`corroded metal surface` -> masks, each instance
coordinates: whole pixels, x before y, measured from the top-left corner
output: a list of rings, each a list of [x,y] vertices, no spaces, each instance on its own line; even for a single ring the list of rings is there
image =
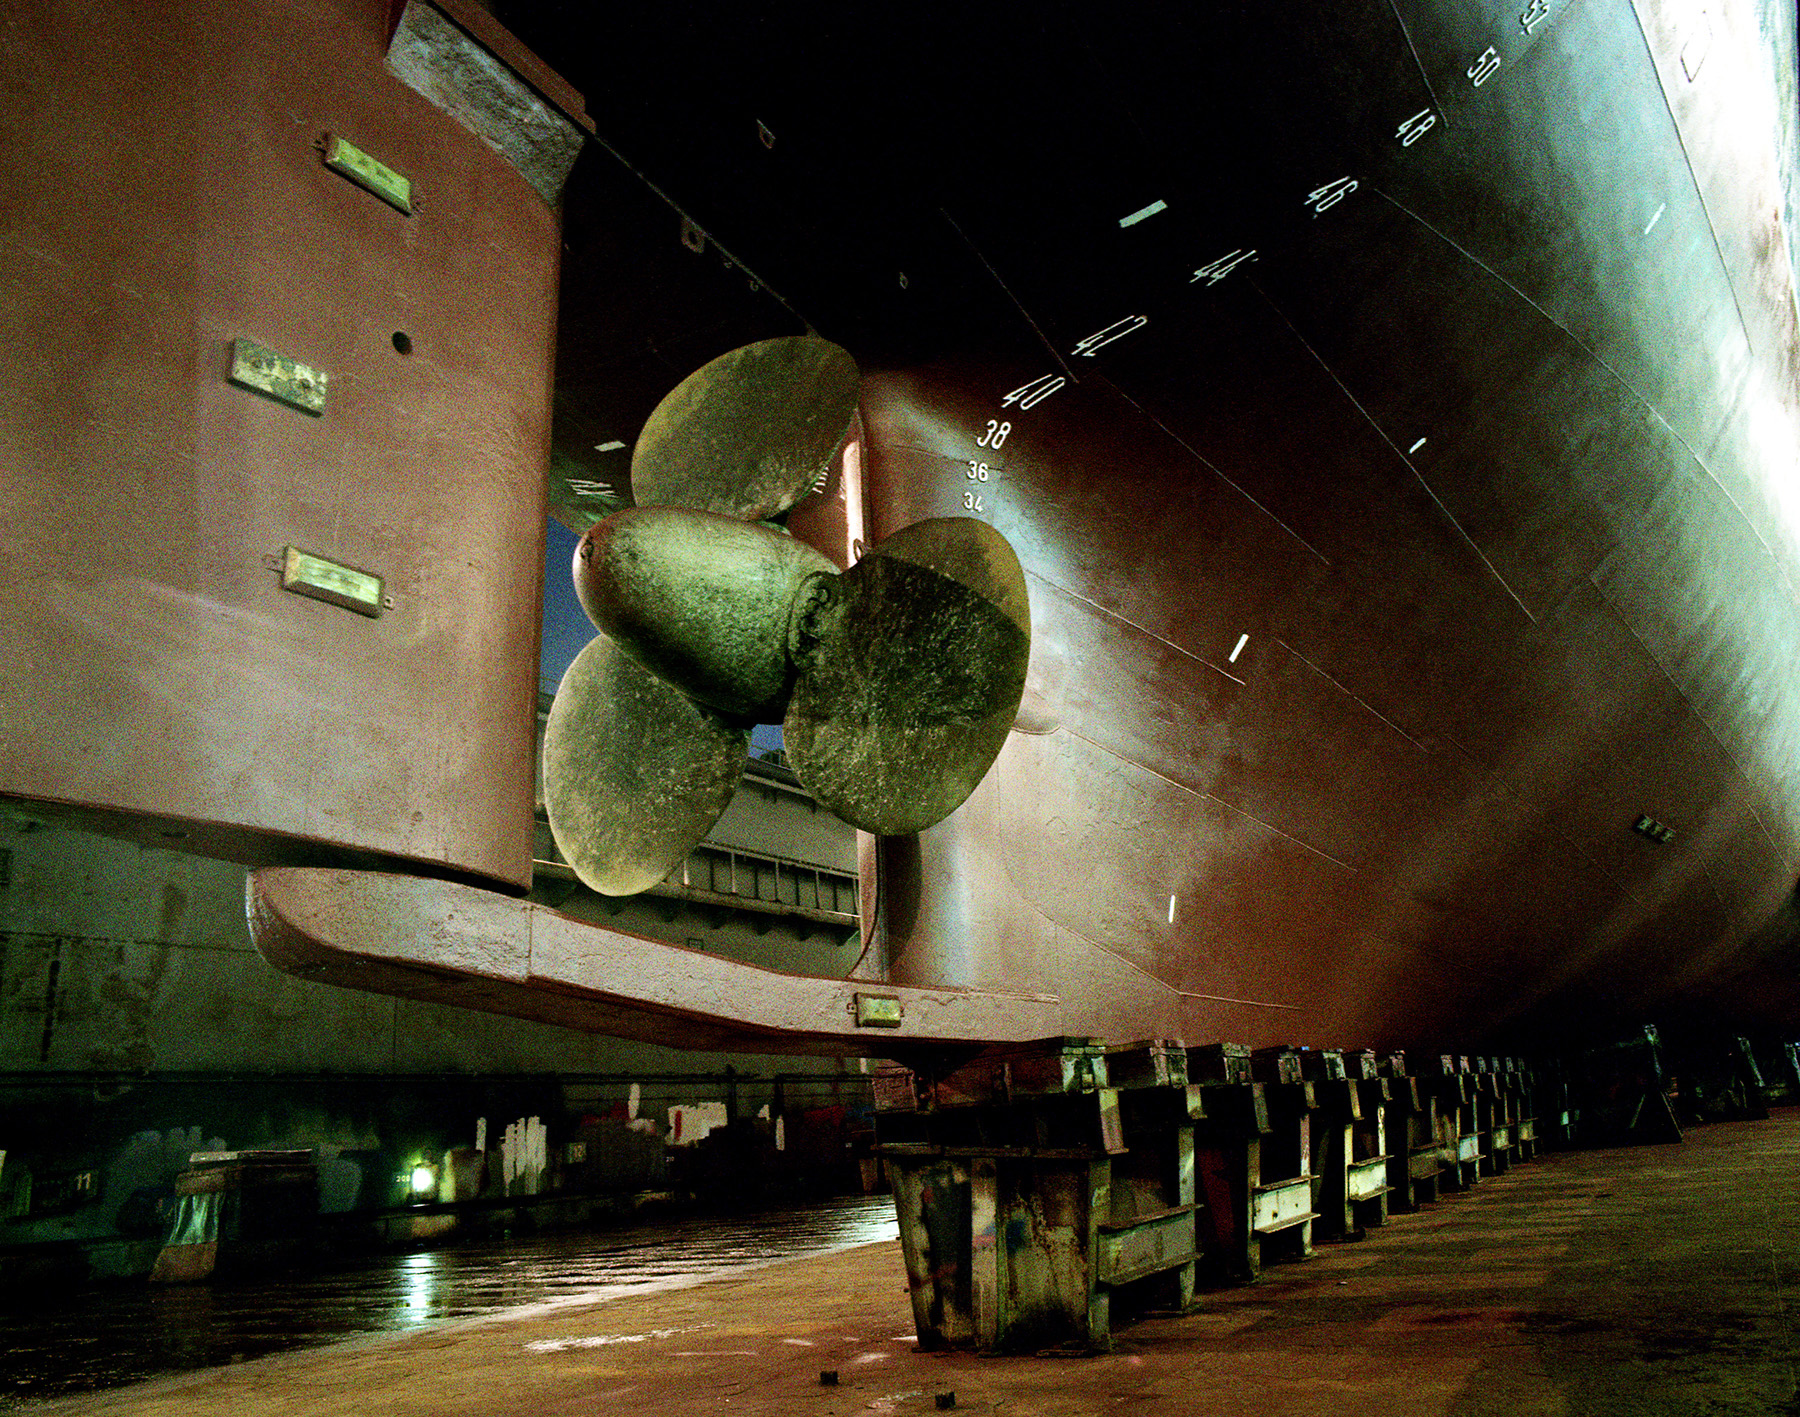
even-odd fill
[[[422,0],[406,0],[387,51],[388,70],[502,155],[549,205],[555,206],[584,141],[580,103],[559,84],[545,84],[541,64],[527,62],[520,73],[507,60],[516,59],[507,45],[493,45],[478,6],[446,2],[442,7]]]
[[[681,506],[754,520],[773,516],[794,505],[828,474],[834,457],[854,418],[860,377],[855,363],[843,348],[817,337],[801,336],[759,342],[728,352],[693,373],[665,397],[650,417],[634,449],[631,466],[633,495],[639,506],[655,504]]]
[[[232,342],[229,378],[232,383],[265,395],[279,402],[315,416],[324,414],[328,394],[329,374],[313,367],[240,337]]]
[[[577,548],[573,567],[576,590],[590,618],[635,659],[685,693],[729,715],[754,722],[775,721],[786,703],[793,672],[787,656],[787,627],[793,598],[808,575],[836,575],[834,564],[813,548],[760,524],[721,515],[663,506],[627,508],[590,528]]]
[[[584,884],[605,895],[631,895],[661,882],[705,835],[727,806],[744,770],[749,736],[629,658],[603,633],[579,653],[558,687],[544,733],[545,802],[556,844]]]
[[[796,771],[825,806],[863,830],[884,835],[908,835],[940,821],[965,800],[992,764],[1017,714],[1031,642],[1029,606],[1016,555],[994,529],[974,520],[945,518],[915,524],[889,538],[834,583],[815,583],[816,600],[797,614],[795,636],[800,671],[784,723],[784,741]]]

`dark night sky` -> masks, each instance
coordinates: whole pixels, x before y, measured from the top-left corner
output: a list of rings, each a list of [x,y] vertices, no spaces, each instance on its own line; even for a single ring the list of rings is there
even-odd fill
[[[570,570],[575,548],[579,540],[577,534],[554,519],[549,519],[546,543],[542,641],[540,664],[540,690],[554,692],[569,664],[594,635],[594,630],[576,596]]]

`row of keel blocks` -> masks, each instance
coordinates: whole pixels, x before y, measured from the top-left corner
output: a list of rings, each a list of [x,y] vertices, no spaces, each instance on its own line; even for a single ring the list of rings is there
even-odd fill
[[[1108,1347],[1116,1311],[1177,1313],[1193,1305],[1196,1282],[1253,1282],[1267,1263],[1309,1257],[1317,1240],[1349,1241],[1454,1189],[1466,1189],[1538,1154],[1537,1074],[1514,1059],[1434,1056],[1413,1072],[1401,1053],[1185,1044],[1161,1039],[1109,1045],[1085,1038],[1053,1038],[913,1068],[885,1065],[874,1075],[878,1150],[891,1178],[920,1346],[1008,1351],[1085,1351]]]

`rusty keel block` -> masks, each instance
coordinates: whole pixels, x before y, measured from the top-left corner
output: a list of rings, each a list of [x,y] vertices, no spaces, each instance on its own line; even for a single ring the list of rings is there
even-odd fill
[[[1392,1082],[1374,1076],[1373,1054],[1355,1056],[1352,1062],[1356,1075],[1330,1081],[1337,1064],[1320,1066],[1325,1079],[1314,1084],[1319,1107],[1312,1131],[1312,1164],[1314,1204],[1326,1239],[1360,1238],[1367,1228],[1387,1222],[1392,1155],[1387,1144]]]
[[[1055,1038],[1033,1046],[993,1048],[937,1072],[884,1069],[876,1083],[878,1149],[891,1177],[921,1347],[1036,1351],[1051,1347],[1094,1349],[1109,1345],[1114,1298],[1132,1309],[1182,1310],[1192,1303],[1197,1252],[1194,1123],[1202,1110],[1200,1090],[1187,1084],[1185,1046],[1162,1039],[1106,1048],[1084,1039]]]

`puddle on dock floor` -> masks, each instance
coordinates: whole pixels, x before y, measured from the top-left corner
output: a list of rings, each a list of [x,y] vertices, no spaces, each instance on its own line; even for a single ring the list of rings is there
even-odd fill
[[[16,1410],[35,1400],[105,1389],[159,1375],[227,1364],[287,1349],[314,1346],[360,1335],[401,1332],[444,1321],[678,1287],[744,1267],[893,1238],[897,1233],[891,1196],[832,1201],[802,1210],[700,1218],[616,1230],[568,1232],[347,1259],[286,1270],[274,1279],[153,1286],[143,1282],[121,1282],[40,1294],[0,1296],[0,1410]]]

